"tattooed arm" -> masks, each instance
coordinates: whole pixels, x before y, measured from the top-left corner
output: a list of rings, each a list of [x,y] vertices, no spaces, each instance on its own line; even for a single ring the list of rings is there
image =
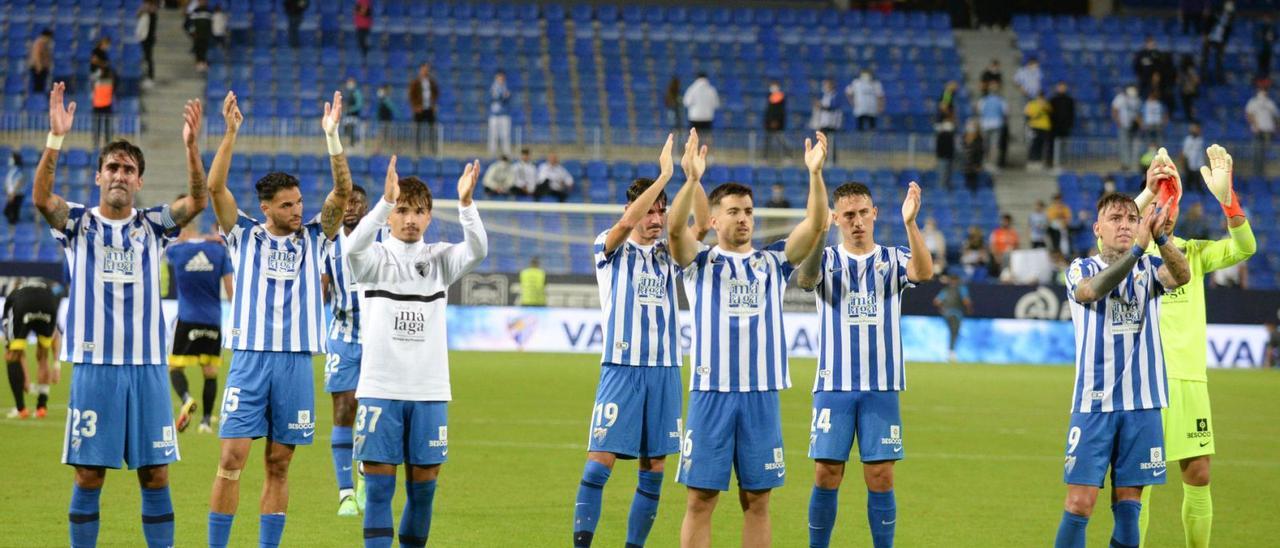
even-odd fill
[[[70,130],[77,104],[73,101],[68,105],[64,105],[65,83],[55,83],[50,94],[49,110],[50,124],[50,134],[47,145],[39,162],[34,179],[33,202],[50,226],[60,231],[66,226],[69,212],[69,207],[64,199],[53,192],[53,187],[57,162],[60,153],[61,141]]]
[[[331,239],[336,236],[340,228],[347,201],[352,191],[352,179],[347,160],[338,139],[342,108],[342,97],[340,92],[335,92],[332,103],[326,103],[322,126],[325,132],[329,148],[331,168],[334,184],[334,188],[325,199],[321,213],[321,225],[326,237]]]
[[[185,105],[183,137],[186,148],[186,157],[189,180],[189,190],[186,196],[173,202],[170,207],[171,217],[178,226],[184,226],[201,213],[208,205],[209,190],[202,161],[198,147],[198,138],[202,121],[203,109],[201,100],[191,100]]]

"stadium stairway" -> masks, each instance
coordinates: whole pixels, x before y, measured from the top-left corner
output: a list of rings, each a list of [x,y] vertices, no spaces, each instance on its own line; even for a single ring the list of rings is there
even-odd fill
[[[157,44],[154,51],[156,76],[154,87],[143,95],[142,102],[143,111],[142,118],[143,130],[140,145],[146,154],[147,170],[141,203],[148,205],[172,200],[174,196],[187,190],[187,178],[184,147],[182,142],[183,110],[187,99],[205,97],[205,77],[195,71],[193,58],[189,50],[190,40],[183,30],[181,13],[162,9],[157,22]],[[204,111],[206,121],[211,117],[221,118],[220,105],[206,105]],[[217,145],[220,135],[201,141],[201,150],[205,151]]]
[[[1020,248],[1030,248],[1028,216],[1034,209],[1035,201],[1044,201],[1047,206],[1054,194],[1060,191],[1056,177],[1047,171],[1037,172],[1018,170],[1007,170],[999,175],[998,182],[994,187],[999,213],[1007,213],[1013,217],[1013,225],[1020,237]]]
[[[969,95],[975,102],[982,97],[980,76],[992,58],[1000,60],[1003,78],[1002,92],[1007,104],[1010,141],[1008,148],[1007,161],[1012,167],[1025,165],[1027,140],[1025,119],[1022,113],[1026,103],[1012,78],[1021,64],[1021,57],[1015,45],[1017,35],[1010,29],[964,30],[956,29],[955,34],[958,51],[962,59]]]

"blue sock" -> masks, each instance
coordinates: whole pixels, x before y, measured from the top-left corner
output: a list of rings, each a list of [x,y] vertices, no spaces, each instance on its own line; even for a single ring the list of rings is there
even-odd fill
[[[1139,519],[1141,508],[1141,502],[1133,500],[1125,500],[1114,503],[1112,507],[1114,518],[1114,530],[1111,540],[1111,546],[1118,548],[1137,548],[1140,542]]]
[[[208,544],[209,548],[226,548],[228,544],[234,518],[234,514],[226,514],[214,512],[210,512],[208,520]]]
[[[664,473],[640,470],[638,474],[638,485],[629,514],[626,547],[643,547],[648,535],[656,518]]]
[[[286,521],[286,516],[284,513],[260,514],[260,523],[259,542],[260,548],[267,548],[278,547],[281,541]]]
[[[141,509],[144,537],[149,547],[167,548],[174,545],[174,515],[169,486],[156,489],[141,488],[141,494],[142,504]]]
[[[893,490],[882,493],[868,491],[868,498],[867,503],[868,517],[874,548],[889,548],[893,546],[896,523],[896,503]]]
[[[1054,543],[1055,548],[1084,548],[1086,535],[1086,531],[1089,519],[1088,517],[1077,515],[1065,510]]]
[[[590,546],[601,511],[602,491],[611,473],[610,468],[599,462],[588,460],[585,466],[582,478],[575,502],[573,533],[574,547],[586,547]]]
[[[396,479],[394,475],[365,474],[366,495],[365,515],[363,520],[365,548],[390,548],[394,537],[393,521],[391,505],[396,487]]]
[[[825,548],[829,545],[837,515],[838,489],[825,489],[815,485],[812,490],[809,505],[809,544],[811,548]]]
[[[437,483],[435,480],[424,482],[413,482],[406,479],[407,498],[405,508],[401,518],[399,533],[399,540],[401,548],[420,548],[425,546],[428,540],[432,515],[432,505]]]
[[[353,489],[353,436],[351,427],[333,426],[331,433],[331,446],[332,458],[339,490]]]
[[[70,539],[72,548],[96,546],[99,528],[99,502],[101,489],[88,489],[73,485],[73,491],[69,508]]]

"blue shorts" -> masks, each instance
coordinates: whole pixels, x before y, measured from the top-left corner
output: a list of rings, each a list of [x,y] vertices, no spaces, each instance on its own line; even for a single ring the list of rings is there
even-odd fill
[[[266,352],[235,350],[233,355],[224,393],[219,436],[224,439],[257,438],[265,436],[278,443],[294,445],[310,445],[314,434],[314,391],[311,354],[301,352]]]
[[[1160,408],[1145,410],[1071,414],[1064,471],[1064,482],[1068,484],[1103,487],[1108,468],[1112,469],[1112,485],[1119,487],[1132,487],[1165,484],[1166,470],[1163,447],[1163,428]]]
[[[819,391],[814,394],[813,412],[811,421],[809,457],[813,459],[846,462],[849,458],[853,443],[856,437],[862,462],[871,462],[900,460],[904,458],[899,400],[899,391]]]
[[[180,460],[169,394],[168,368],[164,365],[108,365],[76,364],[72,370],[71,387],[62,458],[64,464],[121,469],[122,461],[132,469],[166,464]]]
[[[680,419],[683,392],[680,371],[678,367],[639,367],[604,364],[601,368],[600,380],[593,407],[588,450],[613,453],[622,458],[657,457],[677,453],[680,445]]]
[[[447,401],[410,401],[373,398],[359,398],[355,426],[354,445],[355,459],[364,462],[399,465],[404,463],[421,466],[436,465],[447,462],[448,445],[447,426]]]
[[[359,379],[362,354],[362,346],[358,343],[348,343],[340,340],[330,339],[327,343],[328,353],[326,357],[324,375],[324,390],[328,393],[346,392],[356,390]]]
[[[691,391],[679,466],[678,481],[692,488],[728,491],[731,471],[736,471],[740,488],[751,491],[772,489],[783,485],[786,473],[778,392],[721,392]]]

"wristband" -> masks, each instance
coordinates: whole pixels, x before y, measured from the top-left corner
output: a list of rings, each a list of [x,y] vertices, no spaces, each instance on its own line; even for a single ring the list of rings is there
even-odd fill
[[[1141,213],[1149,204],[1155,200],[1156,196],[1150,189],[1144,188],[1140,194],[1134,199]]]
[[[1136,259],[1140,259],[1145,254],[1145,250],[1141,247],[1135,244],[1131,250],[1131,255]]]
[[[1228,218],[1236,216],[1245,216],[1245,213],[1236,195],[1232,189],[1230,196],[1230,202],[1227,204],[1221,204],[1224,214]]]
[[[343,149],[338,132],[334,131],[333,133],[326,133],[326,142],[330,156],[335,156],[343,154]]]
[[[46,149],[61,150],[62,144],[65,138],[65,135],[56,135],[50,132],[47,136],[46,143]]]
[[[1153,239],[1153,241],[1159,246],[1164,246],[1168,241],[1167,235],[1162,235]]]

